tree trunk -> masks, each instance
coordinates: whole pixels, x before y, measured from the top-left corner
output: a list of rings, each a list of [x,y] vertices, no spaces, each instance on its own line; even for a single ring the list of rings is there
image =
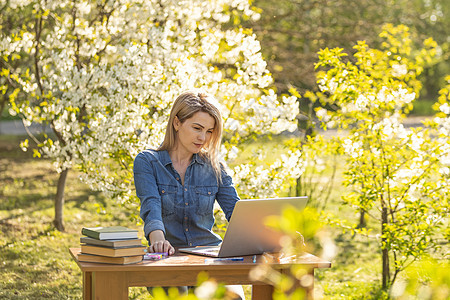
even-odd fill
[[[55,198],[55,217],[53,223],[57,230],[62,231],[66,230],[65,229],[63,223],[63,219],[64,197],[64,192],[66,180],[69,169],[66,169],[61,172],[58,180],[56,197]]]
[[[296,191],[295,196],[301,196],[303,192],[302,189],[301,177],[298,177],[296,180]]]
[[[386,244],[386,238],[382,237],[382,288],[385,289],[388,287],[390,278],[389,261],[389,257],[388,248]],[[383,207],[382,210],[382,216],[381,233],[383,237],[384,235],[385,231],[385,227],[388,223],[388,216],[387,207]]]
[[[3,111],[6,106],[6,105],[9,100],[9,99],[8,95],[4,94],[0,103],[0,120],[2,119]]]
[[[367,225],[365,215],[365,210],[361,209],[360,212],[359,224],[358,224],[357,228],[366,228]]]

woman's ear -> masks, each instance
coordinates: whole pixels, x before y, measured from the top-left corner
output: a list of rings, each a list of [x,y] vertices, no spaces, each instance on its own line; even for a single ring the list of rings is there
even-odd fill
[[[173,120],[173,126],[176,132],[178,132],[179,128],[181,125],[181,123],[177,116],[175,116],[175,118]]]

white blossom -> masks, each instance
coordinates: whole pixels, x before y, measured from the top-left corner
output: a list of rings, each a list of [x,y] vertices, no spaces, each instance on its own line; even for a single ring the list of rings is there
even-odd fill
[[[391,72],[392,76],[397,77],[401,77],[407,74],[408,70],[406,65],[402,64],[393,64],[392,67]]]
[[[450,107],[449,103],[445,103],[441,105],[440,104],[439,109],[440,111],[448,115],[450,114]]]
[[[362,146],[362,142],[355,140],[349,139],[351,138],[345,138],[343,142],[344,151],[354,159],[362,156],[363,152]]]
[[[132,158],[145,148],[157,148],[163,139],[167,120],[173,100],[182,92],[199,88],[219,100],[214,104],[221,110],[224,120],[224,138],[228,139],[236,133],[243,138],[255,132],[263,134],[295,130],[298,107],[295,97],[279,96],[269,87],[273,80],[261,53],[261,47],[255,35],[243,28],[224,29],[221,24],[229,21],[231,10],[254,19],[258,18],[247,0],[179,1],[138,0],[134,1],[124,0],[105,2],[104,10],[110,12],[107,21],[100,19],[93,22],[98,7],[90,1],[76,1],[61,0],[41,2],[35,9],[49,10],[55,23],[50,33],[41,35],[39,61],[42,70],[39,86],[35,74],[31,73],[30,80],[19,79],[23,91],[30,96],[31,105],[24,104],[15,110],[24,116],[24,123],[27,127],[33,122],[50,122],[62,140],[46,138],[40,150],[44,155],[54,160],[54,167],[59,172],[67,168],[80,167],[83,172],[82,178],[89,186],[125,202],[131,195],[132,183]],[[31,31],[22,33],[18,41],[3,36],[0,45],[0,51],[5,54],[23,51],[33,56],[36,35]],[[270,167],[249,171],[244,167],[235,171],[240,179],[257,173],[261,178],[247,178],[248,190],[259,188],[267,182],[271,172]],[[293,166],[282,165],[295,174],[300,174],[300,161],[290,154],[284,158]],[[235,159],[238,153],[238,145],[234,143],[222,157],[226,160]],[[283,177],[277,178],[264,192],[270,194],[282,185]],[[21,8],[29,1],[10,1],[12,7]],[[223,65],[234,70],[235,76],[231,79]],[[44,99],[40,92],[51,95]],[[268,89],[268,93],[261,93],[262,88]],[[75,4],[76,10],[70,9]]]

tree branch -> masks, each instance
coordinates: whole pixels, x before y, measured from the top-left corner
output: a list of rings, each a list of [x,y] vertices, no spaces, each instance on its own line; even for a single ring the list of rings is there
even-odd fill
[[[39,59],[40,45],[40,41],[42,30],[42,9],[40,9],[40,12],[36,18],[35,23],[35,27],[36,41],[34,57],[34,63],[36,78],[37,84],[41,94],[42,96],[44,92],[43,87],[41,82],[41,78],[39,66]]]

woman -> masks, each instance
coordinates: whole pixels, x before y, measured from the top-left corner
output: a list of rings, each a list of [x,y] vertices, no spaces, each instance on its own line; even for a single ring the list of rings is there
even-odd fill
[[[222,120],[220,112],[208,99],[206,95],[202,93],[187,92],[180,95],[174,102],[169,118],[164,140],[160,147],[156,150],[146,150],[138,154],[134,162],[134,177],[137,195],[141,202],[140,216],[144,222],[144,233],[149,242],[149,252],[165,252],[171,255],[175,252],[174,247],[217,245],[221,242],[221,238],[211,231],[214,223],[213,206],[216,199],[229,221],[235,205],[239,198],[230,177],[219,162],[219,153],[222,131]]]

